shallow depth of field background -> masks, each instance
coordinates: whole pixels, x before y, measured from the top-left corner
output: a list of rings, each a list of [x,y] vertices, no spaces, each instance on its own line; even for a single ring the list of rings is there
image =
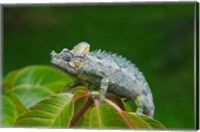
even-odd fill
[[[136,64],[144,74],[153,92],[155,105],[155,118],[162,123],[169,129],[190,129],[194,128],[194,57],[194,14],[194,3],[172,3],[168,4],[149,4],[99,5],[54,5],[16,6],[4,7],[3,12],[3,40],[3,74],[5,76],[9,72],[29,65],[42,64],[50,65],[50,55],[51,50],[59,51],[65,47],[70,49],[79,42],[86,41],[91,44],[91,50],[102,49],[120,54],[126,57]]]

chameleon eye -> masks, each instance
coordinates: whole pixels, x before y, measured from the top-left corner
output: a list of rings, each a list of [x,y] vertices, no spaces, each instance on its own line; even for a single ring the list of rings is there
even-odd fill
[[[64,54],[63,55],[63,59],[66,61],[70,61],[72,57],[72,56],[69,52]]]

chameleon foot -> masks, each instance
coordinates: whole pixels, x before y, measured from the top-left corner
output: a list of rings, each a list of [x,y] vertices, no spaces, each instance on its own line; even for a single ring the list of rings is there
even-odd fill
[[[103,104],[105,97],[102,98],[100,93],[95,91],[93,91],[89,93],[91,94],[93,98],[98,98],[101,104],[102,102]]]

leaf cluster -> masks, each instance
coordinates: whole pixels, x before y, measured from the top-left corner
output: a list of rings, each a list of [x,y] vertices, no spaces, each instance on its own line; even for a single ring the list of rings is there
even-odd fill
[[[100,103],[99,100],[98,92],[94,90],[93,91],[89,90],[86,86],[78,86],[72,89],[67,92],[63,92],[63,88],[69,83],[74,81],[74,79],[66,74],[60,71],[48,66],[29,66],[22,69],[10,72],[4,79],[3,84],[3,95],[1,96],[2,102],[2,117],[0,122],[2,126],[30,127],[63,127],[67,128],[71,127],[76,128],[116,128],[149,129],[166,129],[161,123],[156,120],[145,115],[132,112],[132,110],[128,104],[118,97],[109,93],[106,96],[105,103]]]

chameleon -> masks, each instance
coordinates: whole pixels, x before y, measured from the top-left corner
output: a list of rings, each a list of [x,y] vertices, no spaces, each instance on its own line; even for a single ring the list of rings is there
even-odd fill
[[[72,50],[65,48],[62,49],[61,52],[57,53],[53,50],[50,54],[51,58],[51,63],[52,65],[77,78],[77,82],[79,81],[86,82],[93,85],[100,87],[99,97],[100,95],[100,102],[104,101],[106,93],[109,92],[120,97],[124,97],[124,98],[132,100],[136,104],[137,108],[136,113],[141,113],[146,115],[150,117],[154,117],[154,109],[155,109],[151,90],[142,72],[137,68],[135,64],[120,55],[115,54],[111,52],[108,52],[100,50],[90,51],[90,45],[86,42],[81,42],[74,46]]]

